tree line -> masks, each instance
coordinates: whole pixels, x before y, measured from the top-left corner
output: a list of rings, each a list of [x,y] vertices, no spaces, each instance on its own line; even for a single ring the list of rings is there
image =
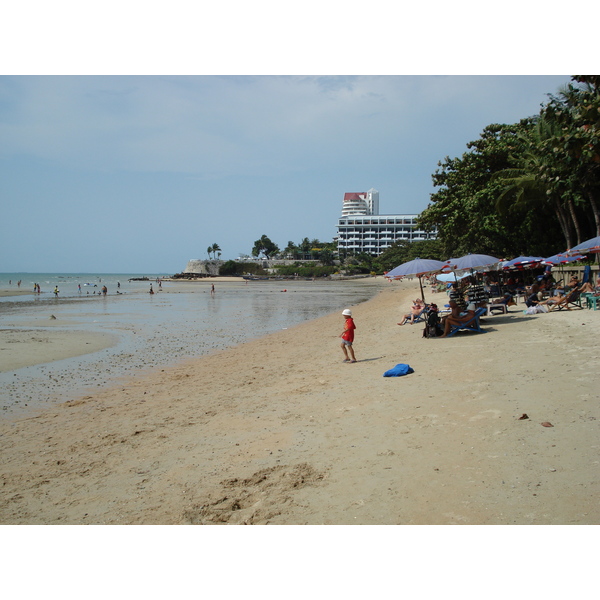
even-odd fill
[[[600,234],[600,76],[573,76],[571,82],[555,95],[549,94],[549,99],[537,115],[525,118],[515,124],[492,124],[487,126],[478,140],[467,143],[468,151],[456,158],[445,157],[432,176],[434,185],[438,190],[432,194],[430,204],[419,216],[419,225],[428,230],[437,228],[440,256],[446,258],[467,253],[484,253],[506,258],[525,254],[547,256],[563,251]]]

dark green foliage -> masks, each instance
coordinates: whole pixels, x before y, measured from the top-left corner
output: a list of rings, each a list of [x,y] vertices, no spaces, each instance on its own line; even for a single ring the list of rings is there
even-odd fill
[[[494,124],[486,127],[478,140],[467,144],[468,151],[459,158],[446,157],[432,177],[438,191],[431,195],[431,203],[420,216],[419,224],[427,230],[437,226],[441,257],[454,257],[470,253],[485,253],[508,259],[521,254],[548,255],[563,250],[600,233],[600,99],[597,76],[577,76],[578,85],[572,84],[557,97],[552,97],[538,116],[524,119],[513,125]]]
[[[379,273],[386,272],[404,263],[416,258],[440,260],[444,260],[451,257],[443,254],[441,241],[437,240],[427,240],[411,242],[406,240],[402,240],[394,244],[378,257],[374,261],[378,267],[373,270]]]
[[[252,250],[252,256],[259,257],[262,253],[267,260],[270,257],[279,253],[279,247],[269,239],[266,235],[262,235],[259,240],[255,241],[254,246]]]
[[[219,267],[219,276],[241,276],[247,274],[258,275],[262,276],[267,275],[267,272],[258,264],[251,262],[238,262],[231,260],[229,260]]]

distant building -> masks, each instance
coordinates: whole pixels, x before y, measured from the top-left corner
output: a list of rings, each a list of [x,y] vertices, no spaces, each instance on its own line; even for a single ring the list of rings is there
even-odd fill
[[[344,197],[341,217],[338,222],[338,230],[337,245],[340,256],[362,253],[367,253],[373,256],[378,256],[396,242],[402,240],[417,241],[437,238],[435,232],[425,232],[417,227],[418,214],[398,215],[379,215],[379,192],[372,188],[367,192],[345,193]]]

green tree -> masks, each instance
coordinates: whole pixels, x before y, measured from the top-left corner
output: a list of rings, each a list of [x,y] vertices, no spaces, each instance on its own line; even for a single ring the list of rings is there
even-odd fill
[[[302,254],[302,258],[304,259],[308,259],[310,258],[311,244],[310,240],[306,237],[305,236],[298,246],[300,251]]]
[[[520,136],[533,126],[533,119],[524,119],[516,125],[493,124],[486,127],[478,140],[467,144],[468,151],[459,158],[446,157],[432,177],[435,186],[441,188],[431,196],[431,203],[419,218],[419,224],[426,229],[437,228],[443,257],[449,258],[469,253],[481,253],[504,257],[527,253],[546,255],[556,252],[556,240],[561,236],[553,211],[537,209],[528,204],[512,211],[500,214],[495,203],[506,187],[506,182],[494,174],[518,167],[522,144]]]
[[[383,252],[376,260],[379,266],[376,270],[382,272],[386,272],[404,263],[417,258],[440,260],[444,260],[452,257],[443,255],[441,241],[437,240],[425,240],[415,241],[401,240],[395,243]]]
[[[513,159],[517,166],[494,173],[492,178],[502,181],[504,187],[497,199],[496,206],[501,216],[514,211],[519,215],[530,210],[540,213],[553,212],[561,228],[567,247],[572,247],[572,231],[575,230],[577,237],[581,242],[581,230],[576,205],[582,200],[573,185],[572,174],[564,162],[557,160],[555,154],[542,152],[545,142],[560,137],[561,133],[554,123],[541,116],[536,118],[533,127],[523,131],[518,135],[520,153]]]
[[[320,259],[321,263],[325,266],[334,266],[334,254],[331,249],[326,247],[321,250],[320,255]]]
[[[274,255],[278,254],[280,250],[277,245],[270,240],[266,235],[262,235],[260,239],[255,241],[254,246],[252,250],[252,255],[255,257],[259,257],[262,253],[267,260]]]
[[[292,259],[296,259],[300,258],[300,252],[298,246],[292,241],[288,241],[288,243],[284,251],[284,253],[287,257],[291,257]]]
[[[572,77],[573,81],[556,96],[550,96],[550,101],[541,111],[542,116],[560,130],[558,135],[545,140],[540,147],[540,153],[547,155],[552,155],[569,169],[572,196],[581,198],[579,203],[584,215],[581,235],[585,238],[600,234],[600,75],[580,75]],[[584,218],[589,215],[589,219]]]

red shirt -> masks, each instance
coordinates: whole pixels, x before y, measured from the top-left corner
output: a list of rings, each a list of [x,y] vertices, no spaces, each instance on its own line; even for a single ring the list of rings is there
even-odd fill
[[[345,323],[344,332],[341,338],[349,342],[353,342],[354,338],[354,331],[356,327],[352,318],[347,316]]]

